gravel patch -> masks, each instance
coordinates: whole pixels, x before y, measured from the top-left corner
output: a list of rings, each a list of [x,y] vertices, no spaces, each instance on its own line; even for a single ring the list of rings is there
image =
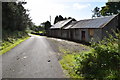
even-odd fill
[[[62,55],[64,54],[63,51],[66,51],[68,55],[68,52],[70,54],[75,53],[79,53],[83,51],[89,51],[90,50],[89,46],[88,46],[78,43],[66,40],[56,38],[52,38],[48,37],[46,38],[52,48],[57,54],[58,60],[60,60]]]

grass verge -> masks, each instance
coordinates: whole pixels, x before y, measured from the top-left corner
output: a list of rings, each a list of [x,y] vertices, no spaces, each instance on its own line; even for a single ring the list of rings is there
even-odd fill
[[[81,78],[77,75],[76,74],[73,68],[75,66],[74,59],[74,55],[72,54],[66,54],[68,55],[64,55],[62,60],[60,60],[60,63],[63,69],[63,71],[66,75],[67,77],[74,78]]]
[[[3,48],[0,52],[0,56],[1,55],[7,52],[22,42],[29,38],[30,37],[24,37],[26,38],[21,38],[17,40],[13,43],[7,42],[8,46],[7,44],[7,47]]]
[[[76,74],[76,73],[75,69],[74,69],[76,65],[75,56],[79,55],[77,54],[79,53],[74,53],[70,54],[70,51],[66,49],[64,49],[58,48],[61,50],[59,51],[65,54],[63,55],[61,60],[59,61],[63,69],[63,71],[66,75],[67,77],[72,78],[78,78],[82,80],[84,78],[80,76]]]

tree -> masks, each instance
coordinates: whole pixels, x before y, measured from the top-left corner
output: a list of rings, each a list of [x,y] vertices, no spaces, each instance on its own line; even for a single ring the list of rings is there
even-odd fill
[[[67,20],[66,16],[64,19],[65,20]]]
[[[92,15],[92,19],[94,17],[100,17],[101,16],[100,13],[100,8],[97,7],[96,6],[92,12],[95,14]]]
[[[54,24],[58,22],[59,21],[61,21],[65,19],[60,15],[58,16],[56,16],[54,22]]]
[[[106,5],[107,6],[103,6],[100,12],[102,16],[107,16],[120,13],[120,1],[118,2],[107,2]]]
[[[76,21],[76,19],[71,17],[68,17],[68,19],[73,19],[73,21]]]
[[[49,30],[50,26],[51,28],[51,23],[48,21],[44,22],[41,24],[44,26],[45,30]]]
[[[16,30],[20,31],[24,31],[26,28],[27,27],[31,25],[32,23],[31,24],[31,19],[29,18],[29,14],[25,13],[29,10],[27,10],[22,6],[26,4],[25,2],[17,2],[19,3],[13,2],[3,2],[2,5],[2,20],[3,18],[2,23],[4,31],[5,30],[16,31]]]
[[[54,22],[54,24],[58,22],[58,16],[56,16]]]
[[[68,17],[63,18],[60,14],[59,16],[56,16],[54,22],[54,24],[60,21],[70,19],[74,19],[72,20],[76,21],[74,18],[70,17],[66,18]]]
[[[58,20],[59,21],[65,20],[64,19],[60,14]]]
[[[68,17],[68,19],[74,19],[72,17]]]

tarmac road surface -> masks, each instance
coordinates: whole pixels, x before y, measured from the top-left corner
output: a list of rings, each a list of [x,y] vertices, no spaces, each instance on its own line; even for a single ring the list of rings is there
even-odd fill
[[[46,39],[46,37],[41,36],[31,35],[31,37],[14,48],[6,53],[2,55],[2,77],[5,78],[63,78],[65,77],[63,73],[63,71],[59,63],[55,54],[55,53],[52,48],[49,44],[49,43]]]

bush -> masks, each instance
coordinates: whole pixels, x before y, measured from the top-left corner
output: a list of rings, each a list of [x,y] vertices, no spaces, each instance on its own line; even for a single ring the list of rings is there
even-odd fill
[[[76,66],[74,68],[76,72],[76,74],[85,78],[86,79],[92,80],[94,79],[99,80],[110,79],[114,79],[119,80],[120,78],[120,50],[119,52],[120,48],[119,42],[120,38],[120,31],[119,33],[115,33],[115,37],[111,36],[113,35],[108,35],[111,37],[107,38],[106,38],[98,43],[92,43],[92,46],[90,46],[94,49],[90,50],[92,51],[80,53],[79,55],[75,56],[76,64]]]

